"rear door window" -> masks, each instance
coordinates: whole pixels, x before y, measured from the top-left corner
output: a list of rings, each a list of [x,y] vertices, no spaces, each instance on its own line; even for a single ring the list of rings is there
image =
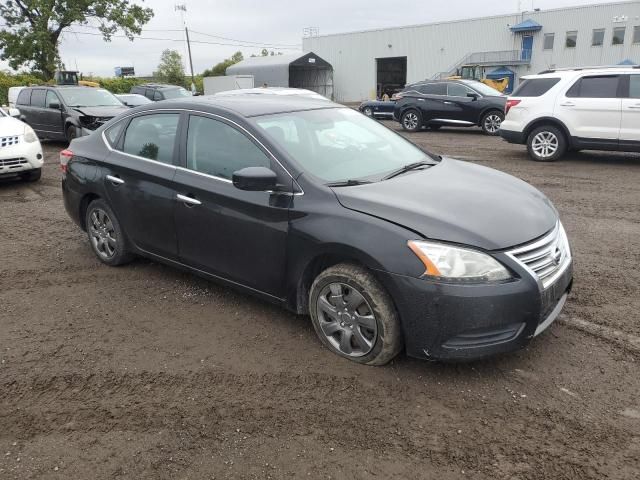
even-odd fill
[[[161,92],[157,90],[154,92],[153,99],[153,100],[158,101],[159,101],[163,100],[163,96]]]
[[[433,83],[431,84],[427,84],[419,86],[417,90],[424,95],[438,95],[447,96],[447,83]]]
[[[640,98],[640,74],[630,75],[629,93],[629,97],[637,99]]]
[[[30,104],[30,99],[32,90],[30,89],[23,89],[19,94],[16,103],[18,105],[29,106]]]
[[[579,79],[569,90],[566,95],[568,97],[591,98],[616,98],[618,95],[618,87],[620,76],[616,75],[604,75],[600,76],[589,76]]]
[[[124,141],[122,151],[125,153],[167,164],[173,164],[176,139],[180,115],[176,114],[169,113],[165,114],[143,115],[132,119],[125,133]]]
[[[34,89],[31,96],[31,106],[33,107],[40,108],[44,108],[45,106],[46,90],[42,89]]]
[[[548,91],[560,81],[560,78],[537,78],[535,79],[525,79],[512,95],[515,97],[538,97],[544,94]]]

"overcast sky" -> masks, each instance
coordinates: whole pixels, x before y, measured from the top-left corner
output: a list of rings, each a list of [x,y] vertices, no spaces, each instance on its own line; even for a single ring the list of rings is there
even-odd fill
[[[186,18],[191,34],[194,69],[197,74],[241,49],[246,57],[270,44],[292,46],[280,49],[284,53],[292,53],[300,50],[303,27],[316,27],[323,34],[496,15],[516,12],[520,2],[524,10],[557,8],[567,6],[601,3],[601,0],[461,0],[402,2],[401,6],[387,0],[322,0],[315,2],[300,0],[149,0],[137,1],[154,9],[155,16],[145,27],[142,36],[162,40],[138,39],[132,42],[122,38],[114,38],[110,43],[104,42],[100,36],[70,33],[65,33],[61,46],[61,57],[67,68],[103,76],[112,76],[115,66],[134,66],[138,75],[148,75],[156,68],[162,50],[169,48],[177,49],[186,60],[184,38],[180,31],[166,31],[181,29],[181,16],[174,9],[176,2],[187,3]],[[240,46],[235,42],[203,35],[200,33],[248,42]],[[96,34],[97,30],[74,26],[71,30]],[[195,43],[196,42],[236,43],[236,46]]]

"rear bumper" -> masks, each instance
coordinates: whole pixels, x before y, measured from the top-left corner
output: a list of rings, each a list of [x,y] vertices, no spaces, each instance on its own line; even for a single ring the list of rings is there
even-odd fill
[[[501,137],[506,141],[510,143],[520,144],[524,144],[526,141],[524,133],[516,131],[510,130],[506,130],[501,127],[499,131]]]
[[[526,346],[534,336],[541,334],[558,316],[571,289],[573,274],[571,264],[553,285],[542,291],[538,282],[525,271],[517,272],[520,277],[510,282],[492,285],[463,285],[445,284],[391,274],[381,273],[382,280],[394,299],[401,319],[407,354],[418,358],[449,361],[472,360],[516,350]]]

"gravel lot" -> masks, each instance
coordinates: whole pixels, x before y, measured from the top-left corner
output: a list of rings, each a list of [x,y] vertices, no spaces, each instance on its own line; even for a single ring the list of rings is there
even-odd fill
[[[0,180],[0,479],[132,478],[137,479],[303,478],[574,479],[640,479],[640,155],[581,152],[552,165],[529,162],[524,149],[482,135],[476,130],[445,130],[410,135],[432,151],[500,169],[530,182],[548,195],[559,209],[574,248],[576,282],[562,320],[521,352],[473,364],[447,365],[412,360],[402,356],[385,368],[363,367],[334,356],[321,346],[308,319],[179,271],[141,259],[123,268],[104,267],[94,258],[84,234],[66,217],[61,198],[56,156],[63,145],[47,144],[43,179],[34,185]]]

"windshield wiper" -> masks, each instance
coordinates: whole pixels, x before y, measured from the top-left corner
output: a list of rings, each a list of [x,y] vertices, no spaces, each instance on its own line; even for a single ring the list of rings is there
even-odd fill
[[[328,183],[327,186],[332,187],[354,186],[368,184],[372,183],[371,181],[357,180],[349,179],[347,180],[334,182],[332,183]]]
[[[419,168],[425,166],[434,166],[436,163],[424,161],[420,161],[406,165],[397,170],[393,171],[382,178],[381,180],[387,180],[395,177],[402,174]]]

